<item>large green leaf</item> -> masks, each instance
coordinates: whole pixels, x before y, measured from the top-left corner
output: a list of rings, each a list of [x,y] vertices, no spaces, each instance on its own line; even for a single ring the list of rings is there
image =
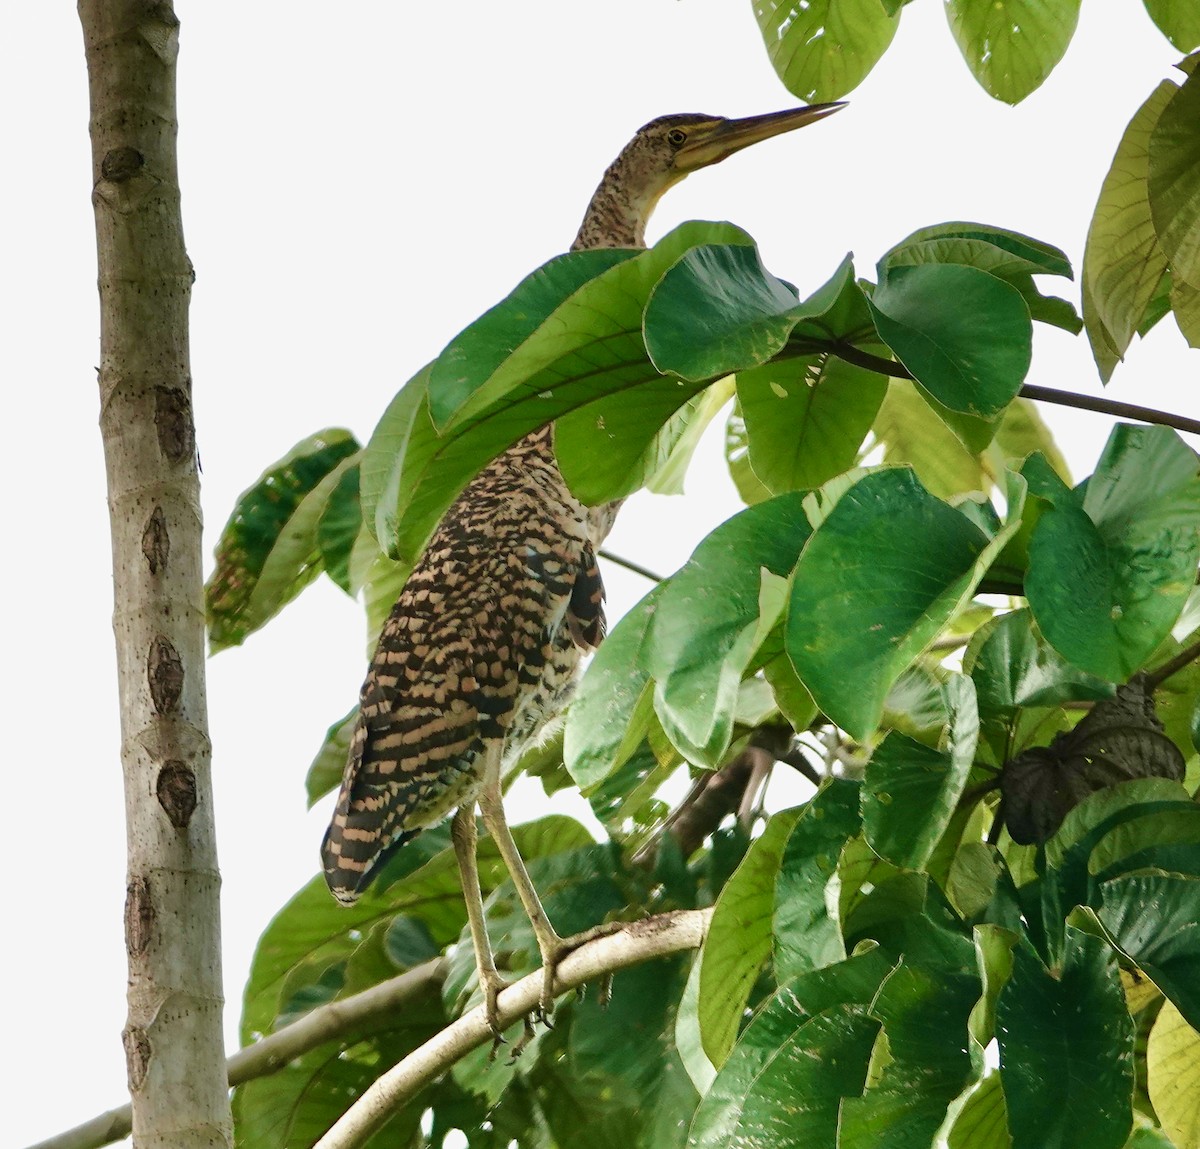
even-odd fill
[[[737,373],[737,392],[748,436],[749,462],[755,476],[774,493],[815,488],[857,463],[861,448],[887,392],[888,383],[884,377],[826,354],[818,358],[799,358],[764,364]]]
[[[1149,144],[1148,190],[1151,213],[1159,243],[1169,260],[1173,280],[1200,289],[1200,76],[1193,72],[1171,98],[1154,125]]]
[[[325,572],[343,590],[352,596],[355,592],[350,573],[351,555],[363,525],[360,500],[360,461],[340,470],[340,479],[328,498],[317,527],[317,542]]]
[[[871,1006],[871,1015],[883,1024],[883,1034],[865,1094],[844,1100],[839,1128],[839,1142],[847,1146],[870,1146],[874,1149],[922,1149],[933,1144],[950,1105],[976,1075],[966,1038],[968,1016],[981,991],[976,975],[903,963],[887,976]]]
[[[1121,1149],[1131,1128],[1131,1103],[1134,1085],[1133,1026],[1126,1007],[1114,954],[1103,941],[1068,927],[1062,968],[1051,974],[1026,945],[1015,948],[1013,972],[997,1002],[997,1028],[1003,1085],[1014,1149]]]
[[[1173,45],[1182,52],[1190,52],[1200,45],[1200,10],[1189,0],[1143,0],[1146,8],[1154,22]]]
[[[1040,86],[1063,56],[1076,28],[1081,0],[993,0],[987,4],[974,0],[947,0],[946,9],[953,34],[972,73],[990,95],[1010,104],[1017,104]]]
[[[879,335],[924,389],[951,410],[986,419],[995,418],[1015,398],[1027,374],[1031,358],[1032,326],[1028,307],[1019,292],[1007,282],[977,268],[952,264],[893,267],[868,301]]]
[[[821,518],[795,569],[787,619],[787,651],[798,674],[825,714],[857,738],[866,739],[877,726],[889,688],[971,597],[990,561],[1017,527],[1023,499],[1023,481],[1012,476],[1009,485],[1009,522],[991,538],[971,519],[925,492],[910,470],[889,468],[870,473],[853,484],[835,503],[813,510]]]
[[[789,834],[803,811],[799,808],[777,812],[750,848],[739,867],[725,885],[717,901],[701,955],[700,992],[698,1012],[703,1049],[714,1066],[721,1067],[734,1044],[742,1014],[758,976],[771,951],[775,882]]]
[[[772,65],[787,89],[806,102],[833,100],[849,92],[863,80],[890,44],[898,25],[899,9],[891,10],[877,0],[774,0],[753,6]]]
[[[861,824],[859,809],[859,784],[843,779],[831,779],[803,809],[786,842],[775,882],[774,912],[772,925],[774,974],[778,983],[843,959],[846,952],[832,895],[838,883],[838,863],[847,841],[857,833]]]
[[[722,1067],[695,1114],[688,1149],[770,1148],[835,1145],[840,1099],[860,1093],[878,1026],[867,1017],[867,1008],[892,965],[882,951],[876,948],[837,964],[802,975],[781,986],[762,1006]]]
[[[344,472],[352,467],[360,446],[349,431],[333,427],[301,441],[284,457],[266,469],[258,481],[240,495],[215,549],[216,566],[205,589],[211,651],[216,651],[239,644],[305,588],[324,569],[318,529],[324,511]]]
[[[879,274],[882,280],[890,268],[935,263],[971,266],[1006,279],[1021,274],[1044,274],[1072,278],[1071,266],[1064,252],[1052,245],[1015,231],[967,221],[953,221],[921,228],[890,249],[878,262]]]
[[[439,519],[461,489],[486,463],[532,430],[604,397],[638,389],[638,403],[626,403],[634,422],[656,430],[670,413],[699,388],[661,377],[648,361],[642,334],[642,312],[652,287],[679,257],[696,244],[750,242],[743,232],[728,224],[689,223],[677,228],[651,249],[642,251],[596,275],[566,299],[483,380],[461,371],[452,412],[439,403],[441,433],[430,415],[429,381],[438,368],[420,374],[400,393],[373,436],[368,456],[382,456],[380,467],[363,468],[364,515],[370,502],[367,491],[377,492],[376,529],[386,552],[409,560],[419,552]],[[582,493],[594,502],[617,496],[608,489]],[[499,354],[494,320],[489,318],[488,343]],[[455,344],[471,342],[466,332]],[[667,407],[664,394],[674,399]]]
[[[970,680],[956,675],[948,683],[952,709],[945,749],[933,749],[901,733],[890,732],[873,753],[867,768],[863,793],[863,828],[868,842],[880,856],[900,867],[917,870],[925,868],[955,812],[974,759],[979,730],[975,692]]]
[[[960,1111],[948,1135],[948,1149],[1012,1149],[1012,1139],[1008,1129],[1007,1115],[1000,1073],[994,1072],[983,1080]]]
[[[644,653],[645,665],[655,682],[654,703],[665,731],[680,751],[698,764],[719,767],[730,743],[740,684],[750,660],[783,608],[785,588],[764,587],[762,571],[786,578],[811,532],[800,493],[783,495],[740,512],[708,535],[681,570],[660,587]]]
[[[1134,115],[1121,140],[1104,182],[1087,237],[1082,274],[1084,319],[1102,377],[1107,381],[1117,360],[1122,359],[1157,289],[1168,262],[1155,234],[1148,193],[1149,145],[1154,126],[1178,87],[1164,80]]]
[[[1074,497],[1060,499],[1042,514],[1030,542],[1030,567],[1024,587],[1039,628],[1049,642],[1071,663],[1110,681],[1122,681],[1139,669],[1170,632],[1194,583],[1200,552],[1200,488],[1194,453],[1168,428],[1120,425],[1113,430],[1094,475]]]
[[[1162,1007],[1150,1033],[1146,1050],[1148,1090],[1156,1115],[1177,1149],[1200,1149],[1200,1033],[1187,1023],[1174,1004],[1168,1001]]]
[[[641,653],[661,595],[661,587],[656,587],[625,615],[597,650],[578,688],[568,712],[564,742],[564,762],[581,791],[593,789],[626,762],[644,739],[652,713],[650,682]]]
[[[1123,954],[1136,964],[1175,1005],[1191,1026],[1200,1028],[1200,879],[1172,874],[1145,873],[1122,876],[1104,884],[1099,917],[1109,935]]]
[[[736,399],[726,424],[724,448],[730,475],[741,499],[747,505],[753,505],[770,497],[772,493],[753,472],[749,457],[749,440],[744,417]]]

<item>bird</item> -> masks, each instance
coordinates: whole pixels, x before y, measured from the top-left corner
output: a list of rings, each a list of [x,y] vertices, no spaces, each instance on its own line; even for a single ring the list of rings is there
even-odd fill
[[[500,1040],[498,996],[507,983],[498,970],[488,941],[476,857],[476,804],[531,922],[542,962],[543,980],[537,1017],[547,1022],[553,1010],[555,971],[561,959],[612,923],[563,939],[549,921],[507,826],[501,800],[501,772],[566,705],[583,658],[605,634],[604,589],[596,555],[620,504],[586,508],[571,494],[555,462],[552,422],[526,436],[487,465],[466,487],[441,519],[384,625],[363,685],[338,798],[321,850],[324,875],[334,898],[348,906],[358,898],[387,858],[416,835],[453,814],[451,828],[488,1024]],[[845,105],[837,101],[737,119],[700,114],[668,114],[642,126],[607,169],[590,201],[571,250],[645,246],[646,223],[663,193],[688,175],[756,143],[822,119]]]

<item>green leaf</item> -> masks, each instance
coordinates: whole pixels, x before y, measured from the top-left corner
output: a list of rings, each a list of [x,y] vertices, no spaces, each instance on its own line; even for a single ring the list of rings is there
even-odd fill
[[[330,497],[360,449],[351,432],[334,427],[301,441],[282,459],[268,467],[258,481],[240,495],[215,549],[216,566],[205,589],[211,652],[238,645],[303,590],[322,571],[322,556],[317,537],[318,525]]]
[[[924,389],[950,409],[986,419],[994,418],[1015,398],[1027,373],[1031,359],[1032,329],[1029,310],[1019,292],[1006,282],[976,268],[949,264],[892,268],[868,301],[879,335]]]
[[[867,1088],[861,1097],[848,1097],[843,1104],[839,1132],[840,1143],[890,1149],[918,1149],[933,1144],[951,1103],[975,1075],[966,1037],[968,1016],[981,991],[977,976],[938,968],[925,968],[904,962],[888,975],[871,1006],[871,1013],[883,1026]]]
[[[663,589],[660,584],[627,613],[599,647],[581,681],[567,714],[563,760],[580,790],[590,791],[629,760],[645,736],[652,715],[651,684],[641,653]]]
[[[1200,549],[1200,482],[1195,473],[1195,454],[1168,428],[1120,425],[1114,429],[1095,472],[1078,499],[1062,500],[1041,515],[1030,542],[1030,566],[1024,586],[1039,629],[1064,658],[1082,669],[1112,681],[1124,680],[1140,668],[1170,632],[1193,586]]]
[[[720,1068],[735,1042],[743,1011],[761,969],[770,954],[775,884],[786,842],[803,809],[781,810],[770,819],[761,836],[752,843],[744,859],[720,893],[701,955],[699,1019],[703,1049],[713,1064]]]
[[[1112,697],[1114,690],[1112,683],[1077,669],[1065,660],[1037,634],[1033,626],[1033,615],[1027,607],[999,616],[988,628],[984,640],[964,664],[975,684],[981,713],[989,715],[1009,715],[1021,708],[1056,706],[1069,701],[1097,701]]]
[[[725,438],[725,455],[730,474],[740,497],[745,504],[752,505],[770,498],[772,493],[753,472],[749,457],[749,441],[744,418],[737,400],[727,420]]]
[[[363,525],[359,495],[360,477],[360,464],[356,463],[343,470],[339,481],[330,494],[317,526],[317,541],[325,571],[332,581],[348,594],[355,595],[349,572],[352,550]]]
[[[692,1125],[688,1149],[725,1149],[734,1145],[748,1149],[778,1149],[782,1146],[834,1146],[840,1099],[861,1092],[878,1024],[867,1016],[867,1006],[892,965],[880,949],[875,948],[848,960],[798,977],[779,988],[758,1011],[698,1107]]]
[[[753,474],[774,493],[815,488],[856,464],[862,446],[887,392],[886,378],[828,355],[822,357],[785,360],[737,372],[737,391],[749,441],[749,459]]]
[[[1200,75],[1193,73],[1174,94],[1155,123],[1149,142],[1148,192],[1151,212],[1158,240],[1169,261],[1173,279],[1200,289],[1200,125]]]
[[[1200,10],[1189,0],[1142,0],[1151,18],[1175,48],[1183,52],[1191,52],[1200,45]]]
[[[786,577],[810,534],[801,494],[793,492],[746,509],[709,533],[680,571],[661,586],[644,653],[645,666],[655,680],[654,705],[663,727],[680,752],[698,764],[719,767],[731,741],[739,685],[750,661],[783,608],[785,588],[764,587],[762,571]]]
[[[1177,1149],[1200,1149],[1200,1033],[1189,1025],[1172,1002],[1168,1001],[1163,1006],[1151,1030],[1146,1051],[1148,1090],[1156,1115]]]
[[[1058,248],[1021,233],[980,223],[956,221],[926,227],[915,232],[889,250],[878,263],[880,280],[885,279],[890,268],[936,263],[972,266],[1005,279],[1021,273],[1054,275],[1072,278],[1071,265],[1064,252]]]
[[[1190,1026],[1200,1027],[1200,879],[1171,874],[1148,873],[1121,876],[1105,883],[1102,888],[1103,901],[1098,916],[1113,943],[1173,1002]]]
[[[1087,237],[1082,274],[1084,321],[1103,380],[1110,378],[1113,365],[1124,356],[1168,265],[1156,236],[1148,195],[1149,151],[1152,129],[1178,87],[1164,80],[1134,115],[1121,140],[1104,182]]]
[[[655,454],[653,468],[645,480],[646,489],[657,495],[679,495],[684,493],[684,477],[703,435],[712,421],[726,406],[735,394],[735,381],[731,376],[716,382],[699,395],[687,401],[663,427],[654,440]],[[657,452],[665,452],[660,459]]]
[[[776,981],[782,984],[793,977],[844,959],[846,955],[837,914],[830,912],[831,896],[838,883],[838,863],[845,843],[858,832],[861,822],[859,811],[859,784],[843,779],[831,779],[803,809],[786,842],[775,882],[773,933],[773,962]]]
[[[440,430],[520,345],[535,333],[545,320],[568,298],[595,277],[637,254],[633,249],[603,248],[571,252],[554,258],[526,277],[509,295],[452,339],[432,366],[430,378],[430,414]]]
[[[1001,1077],[997,1071],[985,1078],[971,1095],[955,1120],[948,1137],[948,1149],[1012,1149],[1012,1138],[1008,1130],[1008,1122]]]
[[[1023,500],[1023,480],[1010,479],[1009,504],[1010,521],[991,539],[964,515],[929,495],[907,469],[884,469],[869,474],[851,486],[831,508],[818,512],[823,515],[795,568],[787,619],[787,651],[801,679],[825,714],[855,737],[865,740],[876,727],[890,686],[971,597],[989,562],[1016,528]]]
[[[698,1011],[701,962],[698,958],[693,960],[686,985],[676,1014],[675,1033],[675,1045],[690,1079],[701,1096],[708,1093],[718,1072],[703,1049]]]
[[[862,807],[864,831],[870,846],[883,858],[902,868],[924,870],[955,812],[970,773],[978,737],[978,714],[973,686],[969,680],[955,675],[951,681],[952,710],[947,750],[933,749],[897,732],[889,733],[873,754],[866,770]]]
[[[360,708],[356,704],[347,714],[328,728],[323,744],[311,763],[306,778],[306,789],[307,805],[309,809],[322,797],[340,785],[348,756],[352,730]]]
[[[1081,0],[998,0],[983,4],[970,0],[947,0],[946,9],[952,31],[967,64],[983,88],[995,98],[1015,105],[1038,88],[1061,59],[1075,31]]]
[[[1134,1082],[1132,1022],[1127,1011],[1113,953],[1103,942],[1068,926],[1062,968],[1052,975],[1025,944],[1015,948],[1013,974],[1001,993],[997,1005],[997,1036],[1000,1049],[1001,1071],[1014,1149],[1120,1149],[1129,1133]]]
[[[874,0],[813,0],[807,3],[755,4],[755,12],[772,66],[788,90],[806,102],[835,100],[859,85],[889,46],[898,25],[899,11]]]

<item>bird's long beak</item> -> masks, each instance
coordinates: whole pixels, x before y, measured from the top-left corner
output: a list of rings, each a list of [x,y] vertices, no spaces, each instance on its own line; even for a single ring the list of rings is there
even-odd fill
[[[846,103],[839,101],[796,108],[739,119],[717,121],[711,129],[693,135],[677,154],[675,165],[677,170],[687,172],[711,165],[746,147],[766,139],[788,132],[819,120],[843,108]]]

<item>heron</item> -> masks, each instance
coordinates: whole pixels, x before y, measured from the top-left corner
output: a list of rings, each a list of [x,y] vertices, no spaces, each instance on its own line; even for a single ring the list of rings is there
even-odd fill
[[[498,995],[508,984],[498,970],[488,938],[476,855],[476,804],[531,923],[542,962],[543,980],[537,1016],[545,1022],[553,1012],[556,965],[582,943],[612,928],[612,922],[564,939],[552,927],[508,828],[502,805],[502,772],[565,706],[582,660],[605,636],[604,591],[596,555],[620,504],[587,508],[571,494],[555,462],[553,423],[529,434],[491,462],[470,482],[442,518],[384,625],[362,688],[341,787],[322,849],[323,871],[332,894],[345,905],[355,902],[389,856],[415,835],[453,815],[451,828],[488,1024],[499,1040]],[[665,115],[642,126],[602,176],[571,249],[644,247],[646,223],[663,193],[687,176],[756,143],[820,120],[843,106],[837,101],[737,119],[698,114]]]

